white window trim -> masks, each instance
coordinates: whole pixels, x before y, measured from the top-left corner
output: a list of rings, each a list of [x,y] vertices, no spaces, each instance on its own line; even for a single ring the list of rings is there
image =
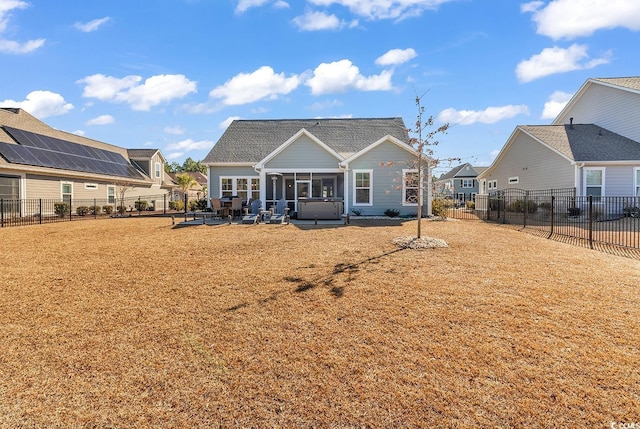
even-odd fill
[[[156,162],[155,165],[155,178],[161,178],[161,164],[158,162]]]
[[[473,188],[473,180],[475,179],[461,179],[461,188],[463,188],[468,189]],[[465,182],[467,182],[470,184],[466,185],[465,186]]]
[[[634,167],[634,189],[633,187],[634,196],[639,197],[640,197],[640,167]]]
[[[261,185],[260,176],[219,176],[219,198],[223,197],[222,183],[224,179],[228,179],[232,180],[232,186],[231,195],[238,195],[238,191],[239,191],[237,186],[238,180],[247,179],[247,190],[239,190],[247,193],[248,200],[252,198],[252,194],[255,193],[260,194]],[[258,190],[252,190],[252,180],[257,180]]]
[[[605,185],[606,181],[605,179],[606,167],[583,167],[583,184],[582,188],[583,192],[583,196],[587,196],[587,171],[595,171],[599,170],[603,172],[602,173],[601,180],[602,180],[601,187],[601,197],[606,196],[605,189]]]
[[[519,176],[515,176],[513,177],[509,177],[508,179],[508,183],[511,184],[519,184]]]
[[[406,181],[406,177],[408,173],[418,173],[418,169],[402,169],[402,196],[401,194],[402,201],[402,205],[405,206],[412,207],[410,206],[417,207],[419,203],[410,203],[406,201],[406,188],[407,190]],[[418,192],[423,193],[420,185],[421,181],[422,180],[418,179]]]
[[[373,170],[353,170],[353,206],[359,207],[366,206],[373,206]],[[369,173],[369,203],[357,203],[356,200],[357,189],[356,184],[356,177],[357,173]]]
[[[113,185],[108,185],[106,186],[107,202],[109,204],[114,204],[117,202],[116,187]],[[113,197],[114,201],[112,202],[109,201],[109,196],[110,198],[109,191],[112,190],[113,190]]]
[[[91,190],[97,190],[99,187],[100,186],[96,183],[84,183],[84,189]]]
[[[73,199],[73,182],[64,181],[60,181],[60,196],[61,201],[65,201],[64,197],[68,194],[70,199]],[[66,194],[63,191],[64,185],[69,185],[70,187],[70,193]]]

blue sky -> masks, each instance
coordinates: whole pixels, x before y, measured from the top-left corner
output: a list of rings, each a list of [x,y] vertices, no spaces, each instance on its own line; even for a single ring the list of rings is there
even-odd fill
[[[548,124],[568,100],[589,77],[638,76],[640,68],[640,0],[557,0],[535,1],[489,0],[97,0],[0,0],[0,106],[22,107],[51,126],[126,148],[159,148],[170,161],[182,163],[186,157],[202,160],[232,119],[328,118],[333,117],[402,117],[409,128],[416,122],[415,96],[420,95],[427,114],[451,125],[448,134],[440,136],[435,156],[443,159],[456,157],[476,165],[489,165],[517,124]]]

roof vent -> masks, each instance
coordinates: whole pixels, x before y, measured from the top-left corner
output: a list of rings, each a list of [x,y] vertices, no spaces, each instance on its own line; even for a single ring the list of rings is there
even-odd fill
[[[575,118],[571,117],[570,119],[570,123],[569,128],[571,129],[575,128],[573,126],[573,119]]]

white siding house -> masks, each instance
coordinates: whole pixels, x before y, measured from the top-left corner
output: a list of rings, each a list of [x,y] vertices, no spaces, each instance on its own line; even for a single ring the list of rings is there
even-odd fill
[[[628,78],[590,79],[584,84],[554,121],[552,125],[518,126],[509,138],[492,165],[478,177],[480,184],[480,192],[485,193],[512,188],[531,190],[574,188],[577,196],[639,196],[638,173],[640,166],[640,77]]]

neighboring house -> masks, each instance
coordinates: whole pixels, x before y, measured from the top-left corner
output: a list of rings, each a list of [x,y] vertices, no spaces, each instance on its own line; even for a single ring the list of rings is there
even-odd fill
[[[182,172],[178,173],[169,173],[168,175],[171,179],[173,183],[173,195],[172,199],[175,201],[184,199],[184,193],[177,183],[176,176],[180,174],[186,174],[190,176],[195,180],[196,184],[190,189],[187,192],[189,200],[197,200],[207,197],[207,188],[208,180],[207,176],[199,172]]]
[[[481,194],[512,188],[531,190],[574,188],[577,196],[640,196],[640,76],[631,78],[590,79],[584,84],[554,121],[553,125],[519,126],[515,129],[491,166],[478,177]]]
[[[236,120],[232,122],[203,161],[208,168],[210,198],[237,196],[245,200],[260,199],[266,209],[280,199],[285,199],[292,213],[299,212],[310,218],[315,210],[309,211],[309,205],[324,202],[335,208],[339,215],[356,212],[365,215],[381,215],[388,209],[396,210],[402,214],[416,214],[418,185],[415,163],[417,152],[410,146],[407,128],[401,118],[366,118],[362,119],[254,120]]]
[[[452,168],[451,170],[444,174],[434,182],[435,188],[435,194],[446,198],[450,198],[462,202],[471,201],[475,201],[475,197],[479,189],[477,178],[478,175],[487,169],[487,167],[474,167],[469,163],[465,163]]]
[[[0,200],[50,199],[59,201],[96,200],[97,204],[115,204],[120,189],[127,189],[125,197],[161,197],[169,191],[164,173],[164,158],[159,150],[135,150],[123,148],[52,128],[23,110],[16,108],[0,108]]]

